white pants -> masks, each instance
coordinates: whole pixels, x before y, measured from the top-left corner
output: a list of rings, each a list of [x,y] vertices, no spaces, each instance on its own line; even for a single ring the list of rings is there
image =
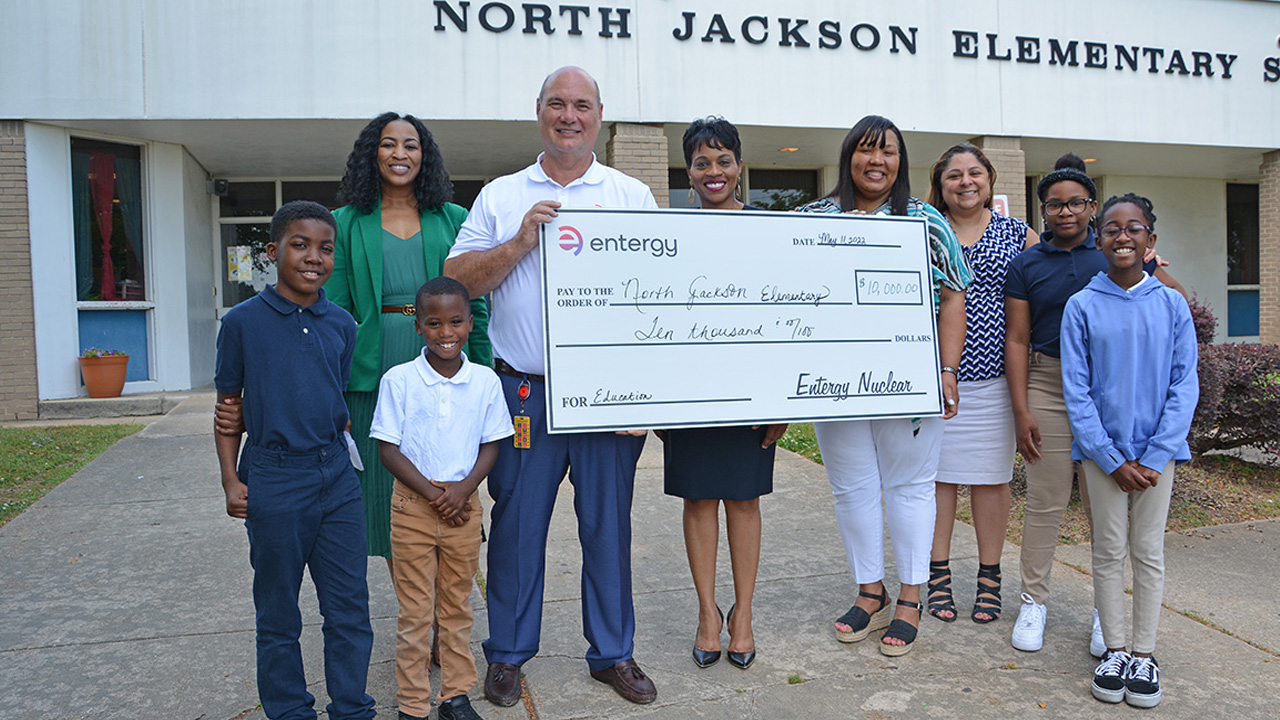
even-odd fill
[[[857,584],[872,584],[885,578],[884,527],[886,515],[901,584],[922,585],[927,579],[936,516],[935,481],[944,422],[939,418],[922,418],[917,433],[909,419],[865,420],[815,423],[815,430],[834,498],[835,514],[851,571]]]

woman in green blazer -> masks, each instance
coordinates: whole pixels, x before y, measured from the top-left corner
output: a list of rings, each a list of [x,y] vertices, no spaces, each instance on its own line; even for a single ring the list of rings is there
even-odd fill
[[[416,117],[388,112],[373,119],[360,133],[349,156],[337,199],[345,205],[334,212],[337,228],[333,275],[324,287],[328,298],[351,313],[358,325],[352,369],[346,395],[351,418],[351,431],[366,468],[359,473],[365,509],[369,554],[390,558],[390,502],[393,478],[378,460],[378,442],[368,437],[382,374],[391,367],[414,359],[424,346],[416,332],[412,314],[415,292],[426,281],[441,274],[444,262],[467,212],[452,202],[452,186],[436,143],[425,126]],[[485,299],[472,300],[474,327],[465,350],[471,362],[493,365],[487,332],[488,312]]]

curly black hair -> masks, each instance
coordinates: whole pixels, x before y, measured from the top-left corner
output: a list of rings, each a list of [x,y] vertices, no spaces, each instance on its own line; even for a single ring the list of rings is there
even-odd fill
[[[388,123],[397,120],[406,120],[417,130],[422,151],[422,164],[413,185],[419,210],[436,209],[453,199],[453,187],[438,147],[426,126],[413,115],[402,115],[389,111],[376,116],[360,132],[347,159],[346,169],[336,197],[340,205],[353,205],[363,213],[371,213],[379,201],[382,187],[382,180],[377,165],[377,153],[382,131]]]
[[[1152,202],[1145,197],[1132,193],[1110,197],[1103,206],[1099,215],[1100,219],[1105,216],[1110,209],[1117,205],[1126,203],[1135,205],[1142,213],[1150,229],[1154,231],[1156,219]]]

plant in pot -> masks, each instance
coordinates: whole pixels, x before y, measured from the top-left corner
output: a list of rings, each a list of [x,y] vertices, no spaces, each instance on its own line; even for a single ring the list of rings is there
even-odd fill
[[[106,398],[117,397],[121,394],[126,379],[129,355],[122,351],[106,350],[95,348],[87,348],[80,353],[79,361],[82,378],[90,398]]]

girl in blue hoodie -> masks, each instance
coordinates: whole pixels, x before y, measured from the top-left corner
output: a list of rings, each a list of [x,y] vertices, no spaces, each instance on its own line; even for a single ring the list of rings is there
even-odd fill
[[[1154,654],[1164,578],[1163,545],[1175,464],[1191,459],[1187,436],[1198,400],[1197,347],[1190,311],[1184,297],[1143,271],[1142,255],[1156,242],[1155,215],[1149,199],[1129,194],[1109,199],[1103,207],[1098,234],[1108,268],[1067,301],[1061,325],[1061,357],[1064,395],[1073,435],[1072,458],[1082,463],[1091,505],[1093,532],[1092,556],[1095,598],[1107,651],[1094,673],[1091,693],[1101,701],[1153,708],[1161,700],[1159,673]],[[1133,636],[1126,642],[1124,563],[1127,554],[1133,566]]]

